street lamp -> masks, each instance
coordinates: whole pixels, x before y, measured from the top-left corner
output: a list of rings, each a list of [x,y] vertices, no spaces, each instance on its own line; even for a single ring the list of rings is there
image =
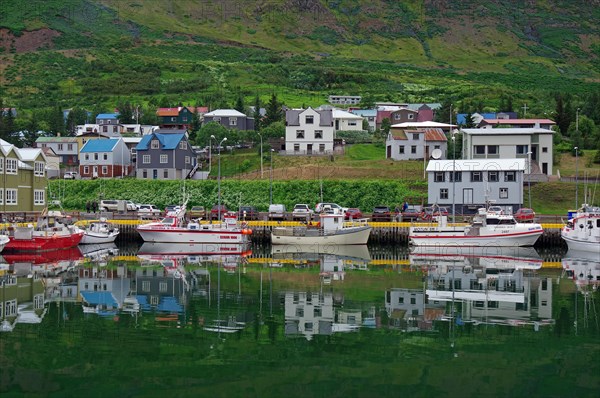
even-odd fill
[[[222,144],[227,140],[227,137],[224,137],[219,144],[218,148],[218,220],[221,221],[221,178],[220,174],[221,164],[221,156],[220,158],[221,148]]]
[[[273,179],[273,159],[272,154],[273,156],[274,149],[271,149],[270,152],[270,206],[273,202],[273,193],[272,189]]]
[[[578,147],[574,147],[576,159],[576,173],[575,177],[576,181],[576,190],[575,194],[576,200],[576,204],[575,209],[578,209],[579,205],[578,198]]]
[[[531,184],[530,186],[531,178],[531,157],[532,153],[533,152],[529,151],[527,153],[528,158],[527,159],[527,163],[528,183],[528,196],[529,208],[531,208]]]
[[[580,110],[580,108],[577,108],[576,111],[576,133],[578,133],[578,121],[579,115],[578,117]]]
[[[208,173],[209,175],[211,171],[212,162],[211,155],[212,143],[212,139],[216,139],[214,135],[211,135],[209,138],[209,168]],[[208,179],[208,174],[207,176]]]
[[[263,143],[262,136],[260,132],[256,133],[259,135],[260,139],[260,165],[261,175],[261,179],[263,179]]]

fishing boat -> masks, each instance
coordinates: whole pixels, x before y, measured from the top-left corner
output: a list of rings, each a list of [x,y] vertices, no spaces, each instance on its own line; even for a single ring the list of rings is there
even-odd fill
[[[198,220],[186,221],[185,217],[186,211],[185,203],[179,210],[167,213],[167,216],[160,221],[146,224],[139,226],[137,230],[145,242],[178,243],[196,243],[200,244],[235,243],[239,244],[248,243],[252,230],[246,227],[246,223],[238,223],[237,213],[233,212],[228,212],[223,215],[224,220],[212,223],[202,223]]]
[[[242,244],[200,244],[178,243],[159,243],[145,242],[140,248],[138,252],[138,256],[175,257],[180,256],[184,257],[191,256],[207,256],[230,255],[242,255],[246,256],[252,253],[248,245]]]
[[[566,276],[574,280],[576,284],[579,288],[586,286],[600,286],[600,251],[594,253],[586,251],[569,250],[566,255],[562,260],[562,265],[565,272]]]
[[[108,222],[105,218],[101,218],[97,221],[93,221],[86,225],[84,229],[84,235],[80,243],[81,244],[99,244],[110,243],[114,242],[116,238],[119,234],[119,229],[112,224]]]
[[[4,248],[5,251],[47,251],[61,249],[65,249],[77,246],[80,242],[84,234],[83,230],[79,229],[77,226],[68,224],[64,222],[65,218],[60,211],[45,211],[39,216],[36,225],[30,223],[25,226],[13,225],[8,228],[9,241]]]
[[[277,245],[362,245],[367,243],[372,228],[368,224],[367,219],[359,219],[348,222],[344,222],[344,214],[320,214],[320,221],[316,223],[310,222],[300,226],[278,227],[273,228],[271,239],[272,244]]]
[[[2,252],[2,251],[5,246],[9,241],[10,240],[8,236],[6,235],[0,234],[0,252]]]
[[[480,208],[469,225],[448,225],[446,215],[433,216],[433,223],[410,226],[409,232],[409,243],[415,246],[491,246],[510,247],[533,246],[543,232],[542,225],[534,223],[518,223],[512,215],[492,213],[485,208]]]
[[[579,251],[584,251],[594,253],[600,253],[600,207],[594,207],[584,204],[578,211],[573,214],[561,231],[561,236],[566,242],[570,251],[574,250]]]

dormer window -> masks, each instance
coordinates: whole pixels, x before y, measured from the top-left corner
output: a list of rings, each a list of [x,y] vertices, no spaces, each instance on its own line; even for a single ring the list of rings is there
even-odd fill
[[[155,139],[151,141],[151,149],[159,149],[160,145],[159,146],[159,141]]]
[[[305,124],[314,124],[314,117],[313,115],[309,115],[305,117]]]

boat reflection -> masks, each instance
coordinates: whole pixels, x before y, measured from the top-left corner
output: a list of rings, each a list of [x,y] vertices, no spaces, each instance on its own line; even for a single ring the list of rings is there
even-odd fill
[[[575,281],[576,284],[579,290],[583,290],[590,287],[595,291],[600,285],[600,253],[594,253],[586,251],[581,251],[569,250],[562,261],[563,270],[565,271],[566,276]]]
[[[71,248],[42,252],[13,252],[3,253],[2,257],[9,266],[9,272],[18,275],[24,275],[36,273],[44,275],[54,275],[62,272],[78,264],[83,260],[83,256],[78,247],[76,246]]]
[[[79,249],[83,256],[87,259],[94,262],[103,263],[102,265],[106,265],[108,261],[119,253],[119,250],[115,243],[111,242],[111,243],[96,244],[92,244],[80,245]]]

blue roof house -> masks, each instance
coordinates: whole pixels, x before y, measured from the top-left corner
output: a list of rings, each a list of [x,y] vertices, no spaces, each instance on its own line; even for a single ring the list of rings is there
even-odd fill
[[[197,168],[196,154],[189,141],[186,133],[166,133],[159,130],[147,135],[143,136],[140,142],[136,147],[136,156],[137,166],[136,177],[144,179],[183,179],[190,178],[195,172]]]
[[[132,170],[131,152],[122,138],[112,138],[108,139],[100,139],[88,140],[81,149],[79,155],[79,173],[82,178],[121,178],[130,174]]]

